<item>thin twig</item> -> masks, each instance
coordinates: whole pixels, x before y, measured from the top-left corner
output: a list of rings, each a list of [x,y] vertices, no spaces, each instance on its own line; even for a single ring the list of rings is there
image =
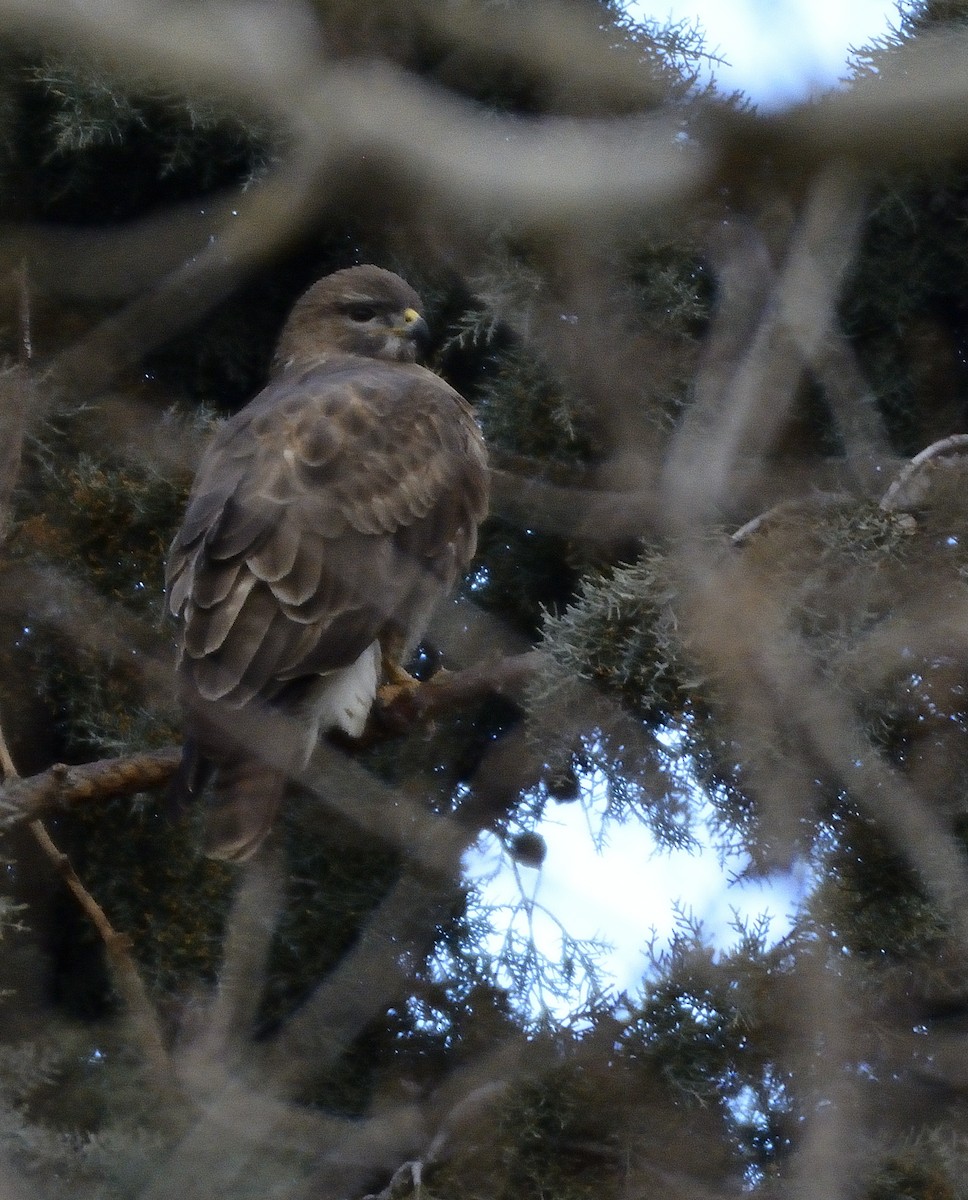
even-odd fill
[[[880,508],[886,512],[913,507],[922,500],[928,485],[921,478],[929,467],[960,458],[964,461],[968,455],[968,434],[954,434],[933,443],[921,451],[905,464],[880,501]]]
[[[31,363],[33,356],[32,331],[29,279],[28,269],[26,259],[22,259],[17,273],[18,287],[18,298],[20,333],[19,356],[21,366],[26,367]]]
[[[131,942],[128,936],[116,930],[101,907],[82,883],[67,856],[58,849],[40,819],[30,822],[29,828],[43,851],[98,932],[105,946],[114,983],[126,1006],[129,1020],[147,1064],[159,1080],[171,1081],[171,1065],[152,1003],[131,954]]]
[[[171,1065],[154,1008],[130,952],[130,939],[115,929],[102,908],[82,883],[67,855],[60,851],[41,820],[35,819],[29,823],[30,831],[44,853],[95,927],[105,945],[114,984],[125,1003],[133,1034],[149,1068],[160,1082],[169,1084],[173,1076]],[[8,747],[0,724],[0,759],[4,780],[10,783],[20,778]]]
[[[0,726],[0,767],[5,780],[10,780],[18,778],[18,774],[7,744],[2,726]]]

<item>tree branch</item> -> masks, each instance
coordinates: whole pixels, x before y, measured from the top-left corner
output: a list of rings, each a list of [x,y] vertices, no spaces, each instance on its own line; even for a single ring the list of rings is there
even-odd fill
[[[457,672],[441,670],[424,683],[414,688],[391,688],[382,691],[382,696],[378,697],[377,716],[379,726],[395,731],[402,731],[435,715],[489,696],[496,696],[519,702],[528,683],[533,677],[543,659],[540,651],[533,650],[475,665]]]
[[[0,756],[8,782],[0,790],[0,818],[8,823],[34,818],[40,813],[57,807],[61,808],[88,801],[109,799],[163,786],[173,775],[180,759],[180,748],[167,747],[155,751],[70,766],[59,762],[32,777],[22,778],[10,769],[13,765]]]
[[[41,820],[33,819],[28,827],[43,852],[97,930],[105,946],[113,982],[124,1002],[132,1032],[150,1070],[160,1084],[166,1087],[172,1086],[173,1072],[154,1008],[130,952],[130,939],[115,929],[104,911],[81,881],[67,856],[59,850]],[[0,766],[4,778],[15,785],[19,777],[0,725]],[[58,772],[44,772],[55,778]],[[59,765],[64,773],[70,769]]]
[[[69,859],[54,843],[42,821],[30,821],[30,830],[45,854],[98,932],[105,946],[114,984],[125,1003],[130,1025],[148,1066],[159,1082],[170,1084],[172,1079],[171,1065],[152,1003],[132,957],[130,938],[114,928],[104,911],[80,880]]]

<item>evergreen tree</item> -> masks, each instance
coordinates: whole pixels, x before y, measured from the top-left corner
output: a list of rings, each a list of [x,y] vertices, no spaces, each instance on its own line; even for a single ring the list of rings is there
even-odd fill
[[[317,3],[310,11],[185,10],[160,47],[136,4],[74,38],[67,8],[5,37],[0,132],[0,208],[7,231],[1,382],[0,714],[7,882],[1,903],[0,1191],[24,1197],[496,1197],[783,1194],[954,1197],[966,1191],[962,1089],[966,979],[966,553],[963,314],[968,308],[962,152],[912,144],[876,172],[862,146],[864,112],[891,113],[932,47],[959,54],[967,19],[963,4],[912,7],[895,36],[859,55],[843,110],[860,131],[847,166],[842,141],[824,144],[824,106],[771,122],[703,85],[703,42],[689,27],[635,23],[613,3]],[[163,561],[206,436],[261,387],[280,322],[307,283],[332,269],[369,260],[398,270],[424,294],[435,339],[429,362],[473,402],[491,451],[495,502],[473,570],[418,652],[417,675],[453,668],[411,711],[381,710],[361,744],[319,747],[319,787],[292,798],[273,847],[238,871],[200,856],[198,814],[177,821],[164,808],[180,730],[162,600]],[[577,797],[593,774],[607,781],[611,822],[645,821],[665,844],[684,844],[703,805],[712,805],[723,847],[743,846],[753,874],[804,862],[815,882],[791,932],[777,945],[754,923],[724,952],[690,919],[652,957],[638,993],[616,998],[596,972],[594,948],[567,939],[560,963],[516,940],[489,955],[491,920],[461,872],[462,854],[487,830],[521,868],[542,866],[541,815]],[[615,182],[637,146],[650,163],[637,191]],[[496,129],[518,174],[479,157]]]

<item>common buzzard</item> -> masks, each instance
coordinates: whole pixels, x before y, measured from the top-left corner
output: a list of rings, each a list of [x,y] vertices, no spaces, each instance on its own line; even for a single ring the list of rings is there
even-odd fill
[[[181,528],[171,546],[167,566],[168,607],[179,622],[178,668],[186,714],[186,745],[177,787],[190,797],[214,774],[206,850],[215,857],[240,861],[254,853],[270,829],[286,784],[285,764],[270,752],[275,736],[258,737],[262,714],[288,720],[299,736],[289,769],[304,769],[320,733],[338,729],[354,737],[361,735],[382,676],[395,674],[424,631],[435,603],[451,589],[475,552],[476,530],[487,508],[486,460],[482,437],[467,402],[439,377],[415,363],[418,340],[427,332],[418,295],[399,276],[369,264],[336,272],[318,281],[298,300],[280,335],[269,385],[219,429],[202,460]]]

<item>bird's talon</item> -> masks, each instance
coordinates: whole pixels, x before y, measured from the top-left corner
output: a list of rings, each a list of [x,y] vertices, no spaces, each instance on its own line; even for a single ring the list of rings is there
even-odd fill
[[[415,690],[421,686],[421,682],[404,669],[399,663],[384,659],[383,668],[387,682],[383,687],[393,687],[403,690]]]
[[[377,692],[378,700],[383,707],[387,708],[396,706],[404,696],[413,696],[420,685],[418,681],[414,680],[409,683],[388,683],[381,686]]]

